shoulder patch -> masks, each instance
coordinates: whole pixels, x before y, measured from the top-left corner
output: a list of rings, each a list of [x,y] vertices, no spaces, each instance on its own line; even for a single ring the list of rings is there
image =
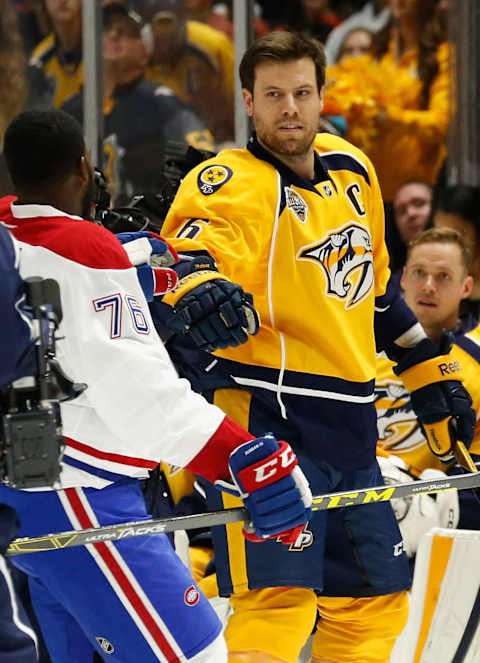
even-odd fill
[[[198,176],[197,181],[199,189],[204,195],[210,195],[214,193],[232,177],[233,173],[231,169],[223,165],[211,165],[201,170]]]

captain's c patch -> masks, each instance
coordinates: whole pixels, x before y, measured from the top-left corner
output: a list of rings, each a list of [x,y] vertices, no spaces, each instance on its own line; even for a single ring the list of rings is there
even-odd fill
[[[232,177],[233,173],[231,169],[222,165],[212,165],[205,168],[199,173],[197,181],[200,191],[205,195],[210,195],[214,193]]]

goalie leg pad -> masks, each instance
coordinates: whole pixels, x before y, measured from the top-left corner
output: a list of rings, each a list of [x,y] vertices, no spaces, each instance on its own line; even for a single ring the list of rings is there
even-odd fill
[[[406,628],[397,642],[392,653],[391,663],[436,663],[459,660],[463,663],[476,663],[480,649],[480,634],[471,618],[480,585],[480,569],[478,562],[480,555],[480,532],[472,530],[457,530],[434,528],[422,538],[417,555],[412,589],[410,614]],[[463,657],[455,659],[466,630],[467,624],[472,637]],[[476,621],[476,613],[472,616]]]

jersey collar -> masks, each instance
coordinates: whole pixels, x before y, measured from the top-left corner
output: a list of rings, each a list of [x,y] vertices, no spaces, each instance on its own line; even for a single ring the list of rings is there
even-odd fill
[[[314,152],[314,177],[313,181],[309,180],[300,176],[278,159],[261,145],[258,140],[255,132],[253,132],[247,144],[247,149],[257,158],[265,161],[269,163],[279,172],[282,177],[286,179],[292,184],[299,187],[310,190],[323,197],[321,193],[314,186],[322,181],[330,181],[336,191],[336,187],[328,172],[323,165],[318,153]]]
[[[49,205],[33,204],[18,204],[15,199],[10,205],[11,212],[13,217],[19,219],[33,219],[36,217],[63,217],[69,219],[84,221],[82,217],[74,215],[70,215]]]

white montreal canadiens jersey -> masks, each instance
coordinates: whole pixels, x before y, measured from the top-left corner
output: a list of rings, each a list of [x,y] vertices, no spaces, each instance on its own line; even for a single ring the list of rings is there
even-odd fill
[[[88,385],[86,391],[75,399],[60,405],[66,443],[59,489],[77,486],[101,488],[124,477],[142,478],[162,460],[182,467],[196,456],[221,424],[225,414],[192,391],[188,382],[179,378],[155,330],[136,273],[120,243],[110,232],[99,226],[65,214],[49,206],[14,204],[15,197],[0,198],[0,220],[18,240],[20,273],[23,278],[38,276],[55,279],[60,287],[63,318],[58,332],[57,357],[64,371],[71,379]]]

